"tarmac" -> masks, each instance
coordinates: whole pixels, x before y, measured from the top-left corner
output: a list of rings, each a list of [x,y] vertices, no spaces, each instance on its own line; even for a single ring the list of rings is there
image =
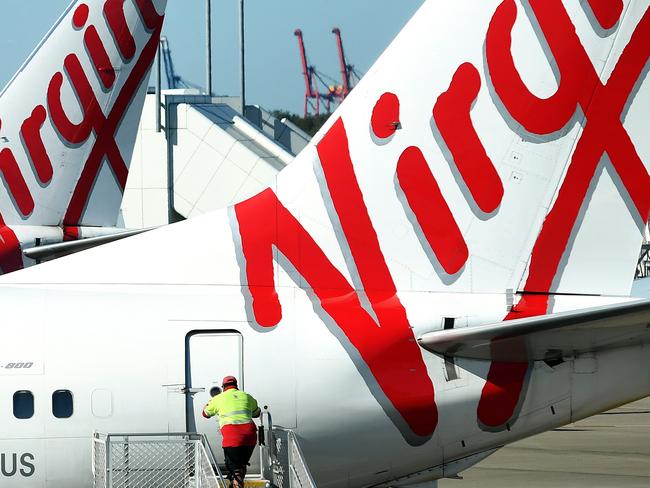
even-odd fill
[[[586,488],[650,488],[650,397],[592,417],[573,424],[520,441],[505,447],[476,466],[462,473],[463,480],[439,480],[439,488],[493,488],[500,487],[551,488],[567,487]]]

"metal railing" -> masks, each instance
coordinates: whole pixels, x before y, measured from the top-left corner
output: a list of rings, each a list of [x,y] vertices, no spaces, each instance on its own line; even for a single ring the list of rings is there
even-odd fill
[[[646,278],[650,276],[650,243],[643,243],[638,260],[637,265],[635,276],[635,279]]]
[[[316,488],[316,485],[310,472],[303,453],[295,433],[288,429],[287,434],[288,453],[290,473],[290,487],[295,488],[299,487],[304,488]]]
[[[264,430],[264,444],[260,446],[260,459],[261,473],[263,478],[270,481],[276,488],[317,488],[307,464],[297,436],[293,430],[273,425],[270,412],[266,410],[262,413],[261,420]]]
[[[94,488],[226,488],[225,482],[204,435],[193,433],[118,434],[104,434],[96,433],[93,437],[92,467]]]

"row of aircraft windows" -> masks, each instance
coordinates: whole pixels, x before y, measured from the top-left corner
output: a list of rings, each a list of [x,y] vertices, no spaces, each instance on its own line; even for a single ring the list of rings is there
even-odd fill
[[[13,413],[16,419],[30,419],[34,414],[34,396],[32,392],[27,390],[19,390],[14,393],[13,398]],[[55,417],[61,419],[70,418],[73,413],[73,396],[71,391],[62,389],[52,392],[52,412]]]

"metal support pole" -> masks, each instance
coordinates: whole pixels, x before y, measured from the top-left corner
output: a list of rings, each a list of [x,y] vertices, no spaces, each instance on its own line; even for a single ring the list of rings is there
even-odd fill
[[[155,122],[156,132],[161,132],[161,66],[161,51],[160,44],[159,42],[156,58],[156,67],[155,90],[155,101],[156,105],[155,116]]]
[[[245,68],[245,34],[244,7],[244,0],[239,0],[240,33],[240,66],[241,96],[242,114],[245,118],[246,95]]]
[[[201,464],[200,447],[201,445],[199,440],[194,440],[193,443],[194,448],[193,452],[194,458],[194,467],[195,479],[200,479],[199,473],[201,473]],[[189,481],[189,475],[188,478]]]
[[[212,96],[212,42],[211,25],[211,0],[206,0],[206,89],[207,95]]]
[[[126,475],[126,486],[131,486],[130,471],[131,473],[130,464],[130,456],[129,441],[129,437],[125,437],[123,443],[124,441],[123,448],[123,453]]]
[[[177,101],[170,103],[170,98],[166,98],[165,117],[165,133],[167,148],[167,193],[168,215],[168,223],[175,223],[174,185],[173,143],[172,138],[173,136],[170,122],[177,111]],[[177,130],[177,123],[174,129]]]
[[[112,478],[112,474],[111,467],[112,469],[111,448],[110,435],[106,435],[106,442],[105,447],[106,451],[105,456],[106,454],[106,476],[105,480],[107,488],[112,488],[113,481]]]

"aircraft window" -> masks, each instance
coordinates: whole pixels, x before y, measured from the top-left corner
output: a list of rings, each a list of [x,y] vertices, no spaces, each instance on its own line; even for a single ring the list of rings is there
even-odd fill
[[[13,398],[13,412],[15,417],[19,419],[28,419],[32,417],[34,413],[34,399],[33,395],[31,391],[21,390],[14,393]]]
[[[68,418],[72,416],[73,412],[73,397],[71,391],[67,390],[56,390],[52,395],[52,412],[56,418]]]

